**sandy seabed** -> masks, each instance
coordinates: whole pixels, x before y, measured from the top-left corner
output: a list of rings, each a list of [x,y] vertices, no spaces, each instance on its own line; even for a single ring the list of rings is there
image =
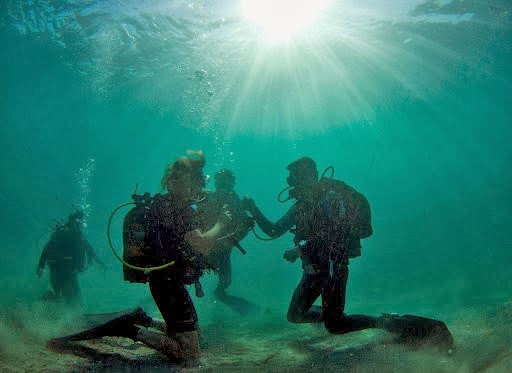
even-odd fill
[[[16,372],[129,372],[210,371],[214,372],[251,371],[285,372],[312,371],[381,372],[512,372],[512,302],[504,302],[493,307],[460,309],[444,316],[457,344],[451,353],[440,352],[430,348],[412,348],[398,344],[390,334],[379,330],[369,330],[341,335],[331,335],[320,325],[296,325],[265,315],[249,320],[211,323],[201,327],[201,359],[198,367],[180,367],[172,364],[159,354],[143,345],[124,338],[107,337],[80,343],[84,351],[91,351],[90,355],[83,357],[72,354],[60,354],[49,351],[46,347],[47,338],[64,334],[65,326],[72,324],[76,315],[68,314],[63,316],[55,311],[41,306],[22,306],[2,307],[0,315],[0,371],[5,373]]]

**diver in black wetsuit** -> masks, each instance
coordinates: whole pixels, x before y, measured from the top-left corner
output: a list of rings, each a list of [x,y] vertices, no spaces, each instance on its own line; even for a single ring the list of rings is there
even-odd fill
[[[54,301],[63,300],[68,303],[75,304],[80,302],[80,290],[78,282],[78,273],[83,272],[89,263],[96,263],[105,269],[105,264],[99,260],[94,250],[84,235],[81,228],[83,216],[82,211],[77,211],[69,215],[67,222],[56,226],[48,242],[43,249],[41,254],[36,273],[40,278],[46,265],[49,270],[50,283],[52,290],[43,295],[43,300],[50,301]]]
[[[402,341],[414,342],[429,339],[449,348],[453,345],[453,338],[443,322],[410,315],[399,316],[387,314],[377,317],[362,315],[348,315],[344,314],[349,259],[362,255],[360,240],[372,234],[370,207],[365,197],[343,182],[328,178],[322,178],[319,182],[316,164],[311,158],[303,157],[291,163],[287,168],[290,173],[287,182],[289,186],[289,196],[296,200],[286,214],[274,224],[267,219],[251,198],[245,196],[242,202],[244,207],[253,217],[260,228],[271,237],[279,237],[291,230],[294,235],[295,248],[285,252],[284,259],[293,262],[300,257],[302,261],[303,275],[293,294],[287,316],[288,321],[295,323],[305,323],[322,322],[330,333],[339,334],[370,328],[381,328],[398,334]],[[322,296],[322,307],[312,306],[318,296]]]
[[[48,343],[49,348],[58,352],[76,351],[77,346],[72,342],[111,336],[125,337],[142,343],[164,354],[171,360],[185,364],[197,364],[200,354],[198,326],[198,319],[195,307],[186,287],[197,281],[208,266],[204,257],[210,254],[218,240],[230,233],[226,229],[231,218],[229,211],[223,210],[218,217],[217,223],[208,231],[202,232],[197,225],[196,214],[192,204],[205,185],[205,176],[202,171],[206,161],[203,152],[188,151],[189,157],[180,157],[166,169],[161,185],[168,193],[153,196],[151,205],[145,210],[146,218],[144,240],[150,258],[155,265],[160,266],[166,263],[174,263],[167,267],[147,273],[151,294],[164,320],[164,323],[151,319],[140,307],[128,313],[121,313],[103,324],[76,334],[51,339]]]
[[[235,176],[233,172],[227,169],[221,169],[214,175],[215,191],[207,194],[206,198],[202,202],[198,204],[198,211],[199,219],[206,230],[215,225],[219,215],[225,207],[229,210],[232,218],[226,230],[233,232],[228,239],[218,241],[219,250],[211,250],[214,252],[207,257],[209,262],[213,266],[218,277],[218,282],[215,292],[216,298],[222,301],[232,299],[226,294],[226,290],[231,283],[232,274],[231,253],[234,246],[240,247],[239,242],[245,238],[254,225],[253,219],[249,217],[246,211],[241,208],[241,199],[234,189],[235,185]],[[229,301],[229,305],[233,305]]]

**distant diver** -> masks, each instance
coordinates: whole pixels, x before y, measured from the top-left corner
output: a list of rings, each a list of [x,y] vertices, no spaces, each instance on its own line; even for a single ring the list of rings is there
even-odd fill
[[[78,274],[86,269],[88,264],[96,263],[105,269],[104,263],[99,259],[94,250],[84,235],[82,229],[83,212],[78,210],[70,214],[66,223],[56,225],[49,240],[43,249],[40,258],[36,273],[40,278],[46,265],[49,270],[50,284],[52,289],[43,295],[42,299],[46,301],[63,301],[70,304],[79,304],[81,300],[80,289],[78,281]]]
[[[213,267],[218,278],[218,282],[214,294],[217,300],[227,305],[236,312],[243,315],[248,313],[257,309],[257,306],[251,302],[241,297],[228,294],[225,290],[230,286],[232,279],[232,269],[231,256],[232,248],[236,247],[244,255],[245,251],[240,244],[254,226],[254,221],[241,206],[241,200],[235,189],[235,176],[233,172],[224,168],[214,174],[215,191],[207,193],[205,198],[199,203],[197,208],[200,224],[208,229],[214,225],[219,214],[223,208],[227,208],[230,212],[232,218],[229,223],[228,231],[233,232],[222,239],[217,241],[216,248],[207,257],[207,259]],[[200,282],[196,282],[196,287],[200,286]]]

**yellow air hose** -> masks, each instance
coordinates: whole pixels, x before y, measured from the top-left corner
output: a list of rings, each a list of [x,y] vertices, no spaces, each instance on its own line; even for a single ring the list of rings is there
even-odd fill
[[[112,212],[109,219],[107,226],[107,236],[108,242],[113,254],[117,259],[119,261],[125,266],[129,268],[147,273],[157,270],[161,270],[171,266],[175,264],[175,260],[160,266],[150,267],[143,267],[135,266],[126,262],[125,260],[118,255],[112,243],[110,230],[112,221],[113,218],[119,209],[128,205],[135,205],[135,202],[125,202],[116,207]]]

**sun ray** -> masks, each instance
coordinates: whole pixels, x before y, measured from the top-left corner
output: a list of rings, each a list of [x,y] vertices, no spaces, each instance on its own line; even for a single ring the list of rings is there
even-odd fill
[[[242,0],[242,9],[246,18],[261,28],[267,40],[274,42],[287,41],[295,34],[302,31],[313,23],[328,6],[328,0]]]

